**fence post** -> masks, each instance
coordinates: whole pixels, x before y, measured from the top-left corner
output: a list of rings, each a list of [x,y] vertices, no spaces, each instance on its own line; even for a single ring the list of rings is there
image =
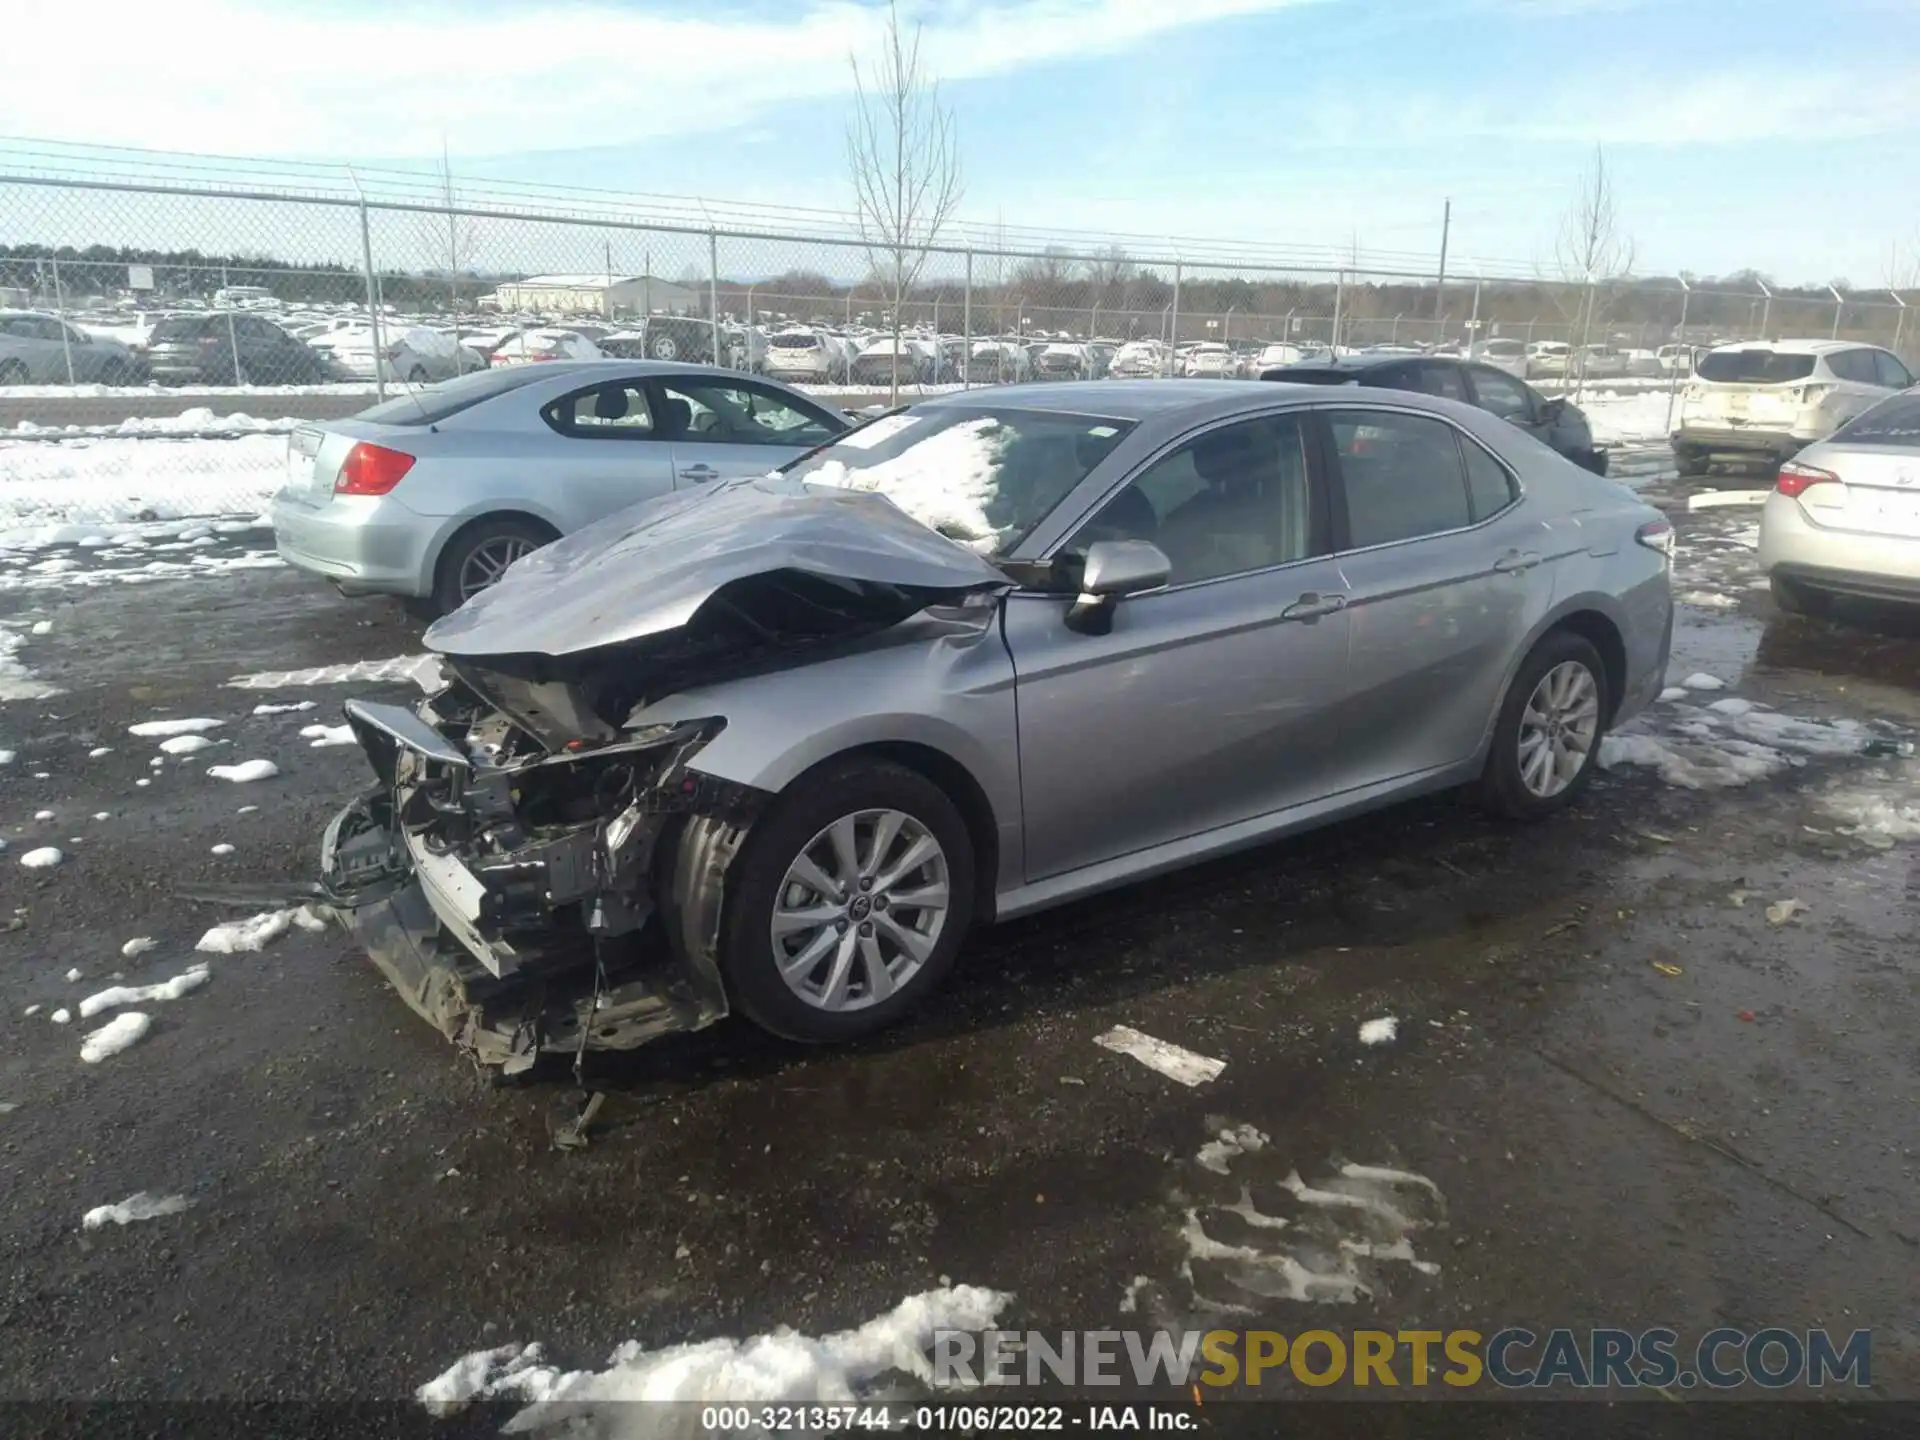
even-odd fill
[[[718,366],[721,362],[720,325],[717,300],[717,231],[709,230],[709,300],[712,354],[712,363]]]
[[[1469,358],[1473,356],[1476,346],[1480,345],[1479,328],[1479,315],[1482,281],[1476,277],[1473,291],[1471,315],[1468,323],[1466,341],[1466,353]]]
[[[971,310],[973,279],[973,251],[969,248],[965,255],[965,280],[963,304],[963,347],[961,365],[962,390],[970,389],[971,341]]]
[[[1896,290],[1889,290],[1898,307],[1896,327],[1892,349],[1895,354],[1899,356],[1904,330],[1904,322],[1907,305]]]
[[[1692,350],[1685,338],[1690,297],[1690,287],[1685,280],[1681,279],[1683,298],[1679,320],[1673,341],[1684,348],[1685,367],[1690,376]],[[1680,356],[1676,356],[1670,378],[1666,425],[1667,430],[1671,432],[1674,409],[1681,372]]]
[[[1338,270],[1336,274],[1336,292],[1329,347],[1331,355],[1338,357],[1344,295],[1345,270]]]
[[[1170,312],[1169,345],[1166,364],[1169,378],[1174,374],[1178,336],[1180,292],[1183,275],[1182,263],[1177,260],[1174,269],[1174,280]]]
[[[1836,302],[1833,324],[1830,335],[1830,339],[1837,340],[1842,318],[1842,314],[1844,306],[1844,298],[1832,284],[1826,286]]]
[[[368,209],[363,198],[358,205],[369,317],[374,346],[374,361],[376,397],[380,402],[385,400],[385,384],[382,363],[384,356],[376,279],[373,266]],[[234,351],[237,377],[240,368],[237,347]],[[229,312],[229,327],[231,335],[231,313]],[[522,358],[524,358],[524,337],[522,343]]]
[[[62,346],[68,384],[72,386],[75,382],[71,351],[71,347],[66,318],[63,287],[60,276],[58,258],[55,254],[51,259],[56,302],[56,313],[61,332]]]

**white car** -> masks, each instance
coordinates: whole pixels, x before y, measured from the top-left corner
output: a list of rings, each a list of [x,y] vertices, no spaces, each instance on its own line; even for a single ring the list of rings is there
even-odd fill
[[[322,332],[306,341],[311,347],[329,357],[342,375],[353,378],[374,378],[418,384],[440,381],[487,367],[488,361],[476,349],[456,342],[451,334],[422,326],[381,330],[378,347],[371,327],[342,327]]]
[[[1879,347],[1832,340],[1741,341],[1717,347],[1698,357],[1693,378],[1684,388],[1671,439],[1680,475],[1703,474],[1716,453],[1779,462],[1822,439],[1890,394],[1913,385],[1914,378],[1897,356]]]
[[[810,330],[790,330],[772,335],[767,342],[765,373],[775,380],[823,383],[837,379],[845,370],[839,339]]]
[[[1007,341],[983,340],[974,343],[967,364],[966,380],[976,384],[1010,383],[1029,379],[1030,361],[1027,350],[1021,345]]]
[[[1583,346],[1577,355],[1577,367],[1580,374],[1587,379],[1624,378],[1628,372],[1628,359],[1626,353],[1609,344],[1596,343]]]
[[[1120,347],[1110,363],[1108,374],[1115,378],[1151,378],[1165,374],[1165,349],[1156,341],[1130,341]]]
[[[1674,343],[1660,346],[1655,353],[1657,373],[1663,376],[1692,374],[1697,348],[1691,345]]]
[[[1529,347],[1521,340],[1496,337],[1479,342],[1471,347],[1468,358],[1500,370],[1519,379],[1527,379],[1529,372]]]
[[[1568,343],[1555,341],[1530,342],[1526,348],[1528,371],[1530,376],[1563,376],[1567,374],[1572,350]]]
[[[936,360],[931,343],[904,336],[900,341],[897,360],[894,341],[891,336],[872,338],[862,346],[851,362],[850,381],[862,385],[918,384],[931,379]]]
[[[1268,368],[1299,363],[1309,358],[1313,352],[1308,347],[1286,342],[1276,342],[1265,345],[1255,358],[1252,368],[1255,375]]]
[[[1208,342],[1195,346],[1186,357],[1182,373],[1189,377],[1224,378],[1240,378],[1239,360],[1224,343]]]
[[[496,367],[524,363],[566,360],[593,360],[606,358],[595,343],[574,331],[558,329],[540,329],[515,333],[499,343],[491,352],[490,363]]]

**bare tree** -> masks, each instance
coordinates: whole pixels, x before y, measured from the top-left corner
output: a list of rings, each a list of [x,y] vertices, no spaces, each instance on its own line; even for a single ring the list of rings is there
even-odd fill
[[[1602,147],[1596,146],[1591,169],[1583,176],[1578,193],[1563,216],[1555,243],[1555,260],[1562,281],[1583,287],[1575,310],[1577,338],[1570,361],[1576,400],[1580,392],[1584,371],[1584,355],[1595,319],[1604,320],[1610,285],[1631,273],[1635,251],[1633,239],[1622,232],[1616,198]]]
[[[860,234],[890,304],[893,347],[889,403],[898,400],[904,305],[927,260],[929,249],[957,207],[962,193],[961,168],[952,113],[940,103],[937,81],[922,66],[919,25],[904,34],[895,0],[889,0],[884,38],[878,62],[864,75],[858,57],[850,57],[856,89],[856,113],[847,130],[848,162],[855,190]]]
[[[476,249],[472,228],[457,213],[457,199],[448,151],[443,142],[441,185],[441,211],[421,216],[421,238],[429,256],[428,270],[446,266],[449,304],[455,318],[455,344],[459,342],[457,315],[461,305],[460,276],[473,267]]]

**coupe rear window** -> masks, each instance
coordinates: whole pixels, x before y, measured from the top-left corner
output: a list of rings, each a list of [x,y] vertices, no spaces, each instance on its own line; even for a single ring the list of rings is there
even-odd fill
[[[885,415],[794,462],[786,472],[807,483],[878,492],[924,524],[985,555],[1004,554],[1021,540],[1119,444],[1134,422],[1067,413],[1011,409],[956,408]]]
[[[1338,385],[1358,382],[1358,376],[1352,371],[1327,368],[1310,368],[1288,367],[1278,373],[1262,377],[1280,382],[1322,385]]]
[[[1832,440],[1861,444],[1884,445],[1920,449],[1920,395],[1902,394],[1881,402],[1834,433]]]
[[[1701,358],[1696,369],[1697,378],[1712,382],[1756,384],[1782,383],[1805,379],[1813,373],[1817,357],[1809,354],[1789,353],[1763,349],[1712,352]]]
[[[196,339],[214,323],[212,317],[180,316],[170,316],[161,319],[155,326],[150,337],[153,342]]]
[[[436,423],[477,404],[550,376],[550,366],[513,366],[476,372],[385,401],[358,413],[355,418],[395,425],[424,425]]]
[[[806,349],[817,348],[819,341],[817,337],[810,335],[776,335],[769,342],[773,348],[788,349]]]

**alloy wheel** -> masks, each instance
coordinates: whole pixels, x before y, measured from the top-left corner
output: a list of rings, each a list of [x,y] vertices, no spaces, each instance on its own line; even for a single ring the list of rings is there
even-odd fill
[[[459,576],[459,594],[462,602],[497,582],[511,564],[537,548],[533,540],[522,535],[503,535],[484,541],[468,553],[461,565]]]
[[[777,893],[769,931],[775,965],[786,984],[805,1004],[826,1011],[858,1011],[886,1000],[912,982],[932,954],[946,923],[950,904],[948,858],[927,825],[900,810],[877,809],[846,814],[819,831],[790,863]]]
[[[1578,777],[1590,761],[1599,727],[1599,690],[1594,676],[1584,664],[1570,659],[1551,668],[1538,682],[1521,715],[1518,745],[1518,759],[1521,782],[1531,794],[1544,800],[1559,795]]]

